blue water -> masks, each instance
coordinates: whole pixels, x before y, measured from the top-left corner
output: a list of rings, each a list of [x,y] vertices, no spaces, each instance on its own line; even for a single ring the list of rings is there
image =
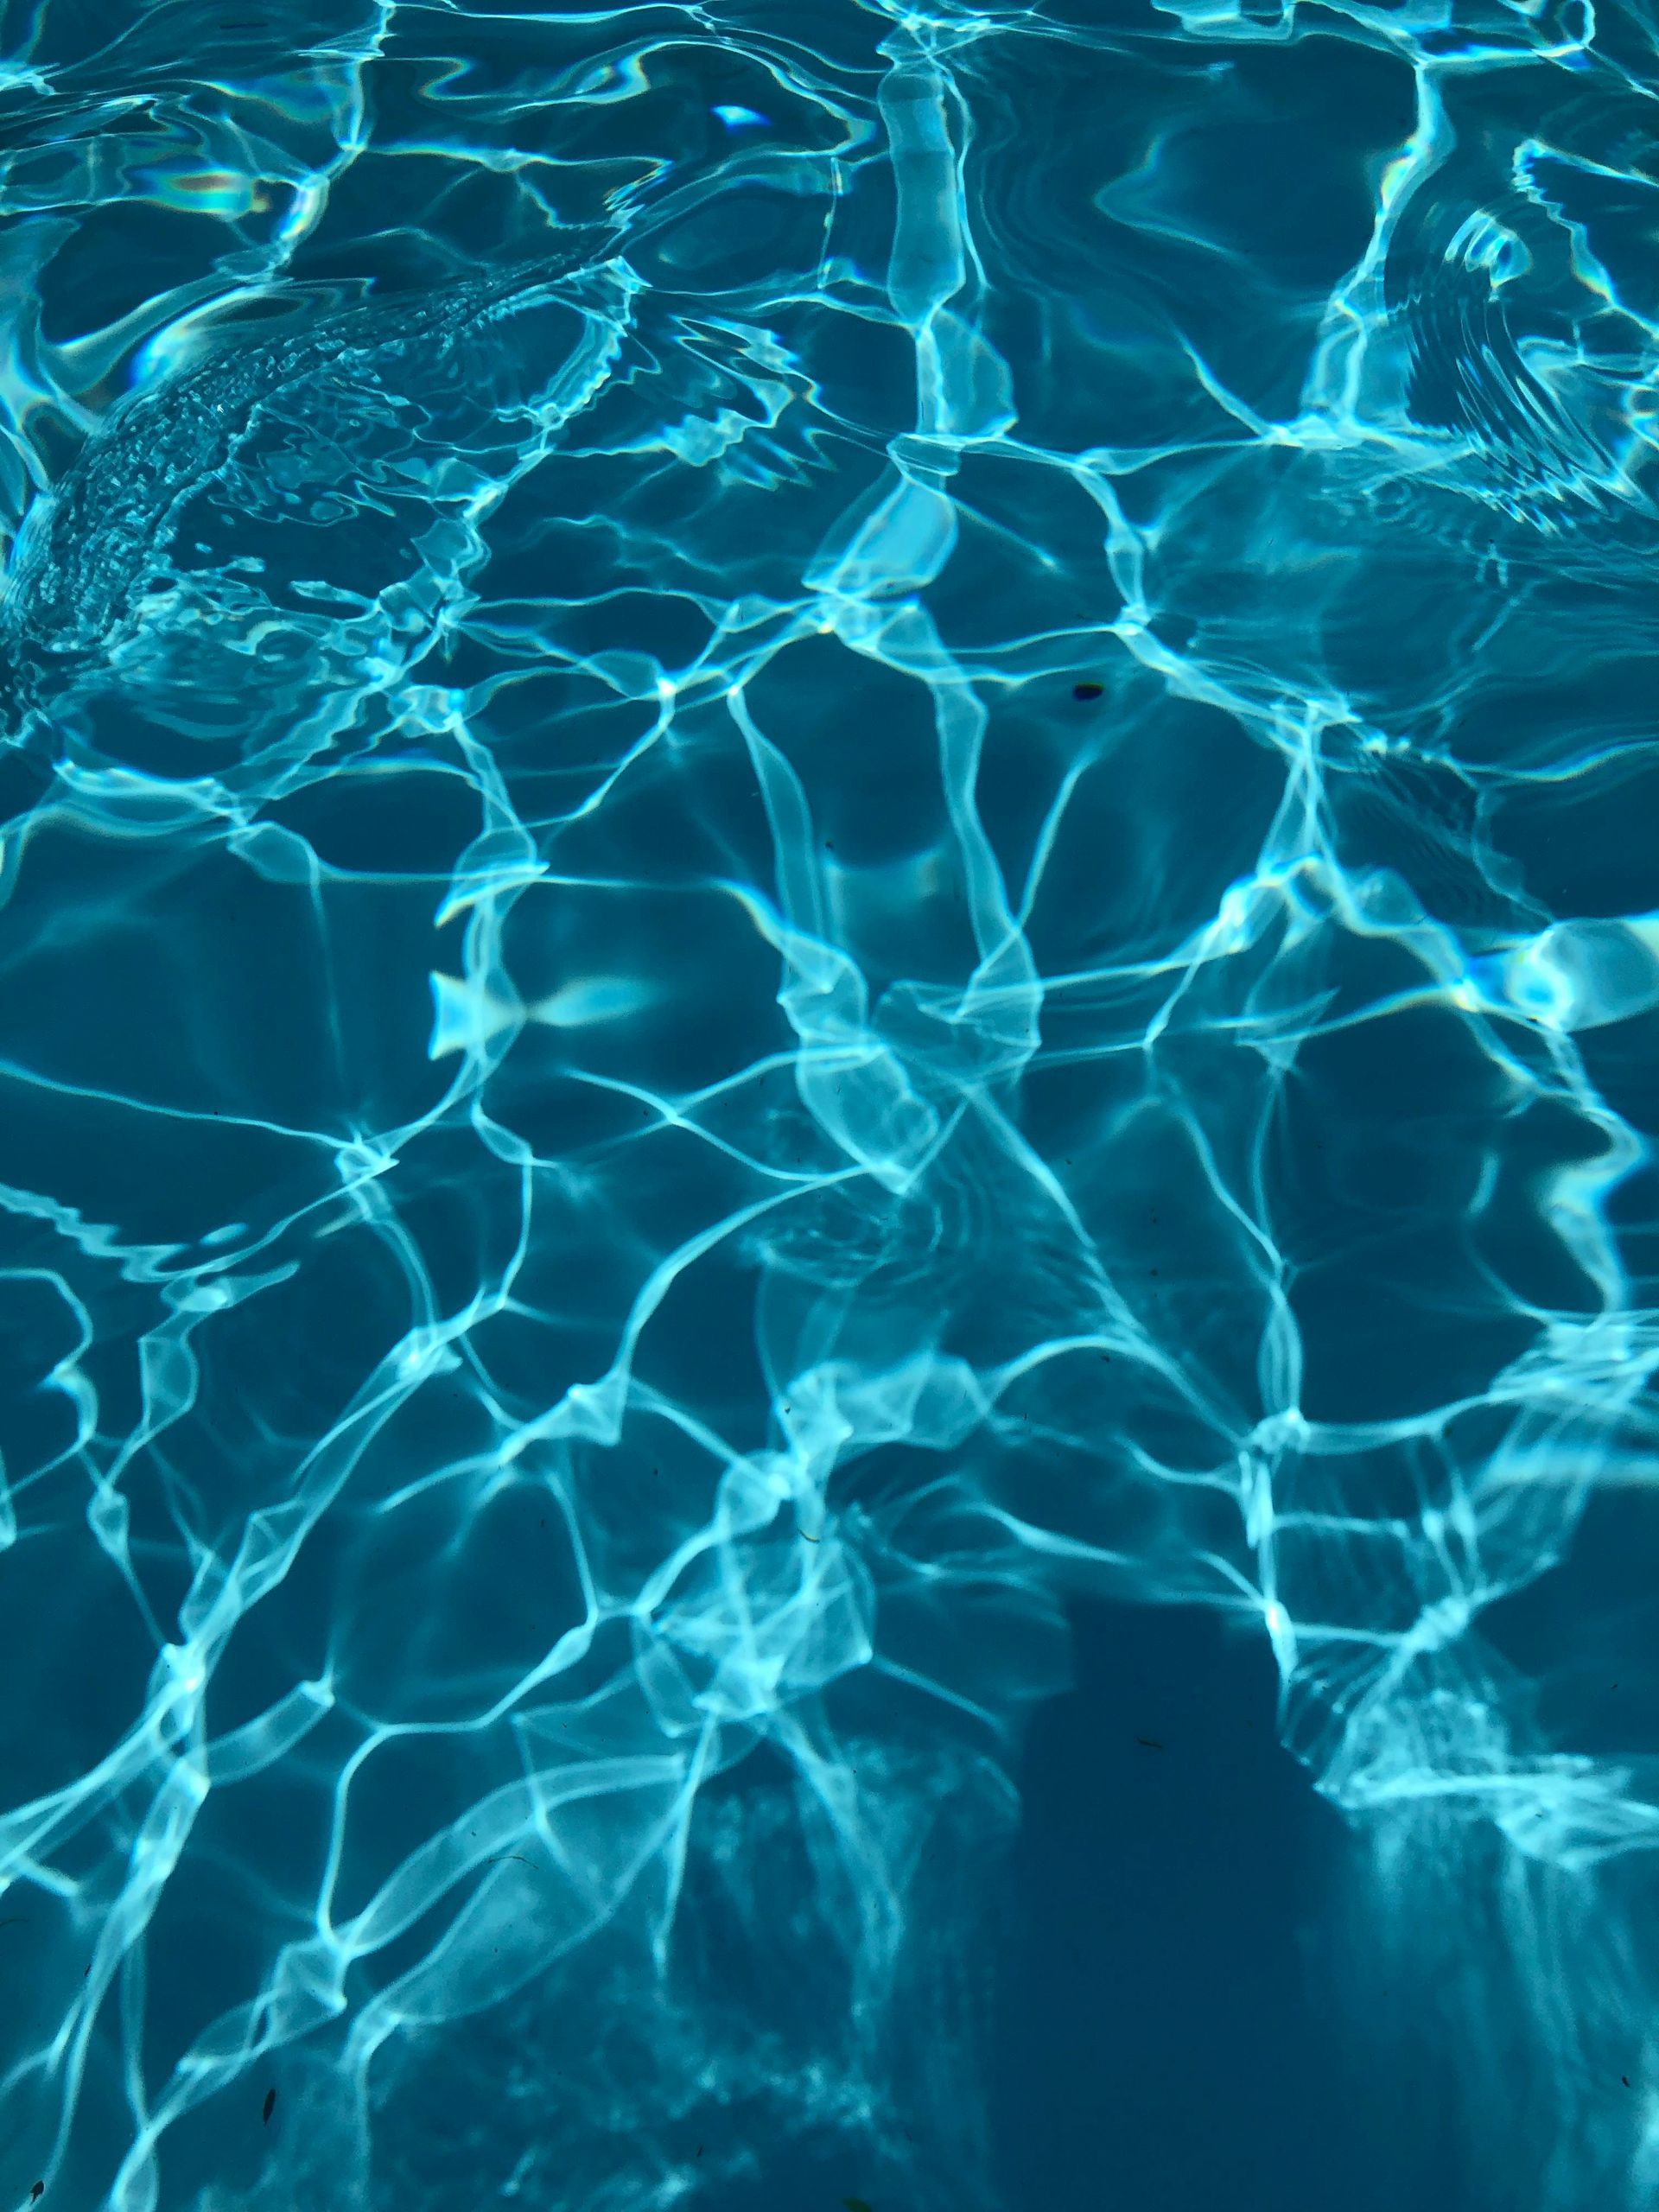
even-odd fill
[[[76,2212],[1637,2212],[1659,2204],[1659,19],[1649,2],[749,0],[538,10],[513,0],[0,0],[0,2203]]]

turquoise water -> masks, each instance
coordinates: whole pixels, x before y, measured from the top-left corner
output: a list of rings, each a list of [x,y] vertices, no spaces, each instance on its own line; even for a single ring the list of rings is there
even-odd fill
[[[415,2212],[461,2202],[563,2212],[1376,2207],[1611,2212],[1659,2204],[1659,1672],[1652,1664],[1659,1341],[1659,775],[1653,583],[1659,544],[1659,23],[1649,6],[770,0],[575,10],[373,0],[0,0],[0,898],[1,2202],[118,2212]],[[1199,2169],[1146,2010],[1166,1980],[1192,2015],[1195,2113],[1277,2110],[1267,2166]]]

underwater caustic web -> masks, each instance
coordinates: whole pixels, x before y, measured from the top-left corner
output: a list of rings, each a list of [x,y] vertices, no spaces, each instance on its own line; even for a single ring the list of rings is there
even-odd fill
[[[1659,38],[1637,7],[877,4],[551,9],[0,0],[1,513],[10,549],[0,616],[0,1584],[6,1630],[0,2198],[118,2212],[420,2212],[428,2205],[1020,2207],[992,2109],[995,1934],[1028,1718],[1068,1682],[1071,1610],[1092,1602],[1210,1608],[1272,1658],[1282,1737],[1351,1840],[1347,1943],[1370,1967],[1350,2033],[1382,2055],[1428,1992],[1476,2205],[1632,2212],[1659,2202],[1659,1676],[1649,1662],[1659,1460],[1659,861],[1655,652]],[[1086,2201],[1128,2203],[1108,2127]]]

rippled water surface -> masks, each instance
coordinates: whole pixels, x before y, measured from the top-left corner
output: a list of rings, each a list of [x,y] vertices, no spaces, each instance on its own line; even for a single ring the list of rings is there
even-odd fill
[[[1649,0],[750,0],[540,10],[507,0],[0,0],[0,2202],[86,2212],[659,2212],[1381,2211],[1389,2157],[1426,2212],[1635,2212],[1659,2202],[1659,1666],[1654,1662],[1659,1286],[1659,19]],[[1258,2095],[1279,2109],[1274,2171],[1192,2164],[1193,2133]],[[1199,2058],[1157,2064],[1159,1990],[1179,1986]],[[1308,2084],[1338,2052],[1346,2104]]]

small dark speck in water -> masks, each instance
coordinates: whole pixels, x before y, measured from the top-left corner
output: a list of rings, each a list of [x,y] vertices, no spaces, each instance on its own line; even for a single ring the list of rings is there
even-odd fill
[[[43,2180],[36,2180],[30,2189],[30,2202],[36,2202],[43,2195],[45,2185]]]
[[[1100,698],[1103,694],[1103,684],[1095,681],[1083,681],[1074,685],[1072,694],[1073,699],[1080,702],[1091,702]]]
[[[867,2201],[856,2196],[846,2196],[841,2201],[848,2212],[871,2212],[871,2209]]]
[[[1161,1751],[1166,1747],[1160,1741],[1143,1735],[1137,1735],[1135,1738],[1136,1743],[1142,1747]]]
[[[263,2106],[263,2122],[268,2126],[272,2115],[276,2100],[276,2090],[274,2087],[266,2093]]]

